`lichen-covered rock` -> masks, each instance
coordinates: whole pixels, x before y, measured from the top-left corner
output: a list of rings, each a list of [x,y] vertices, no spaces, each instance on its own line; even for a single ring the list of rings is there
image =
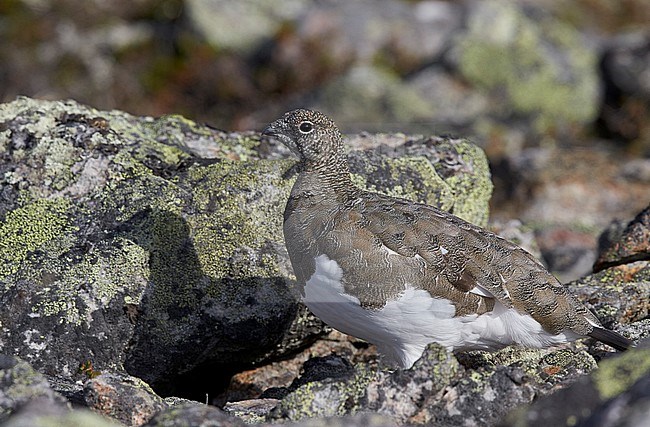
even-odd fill
[[[283,398],[277,408],[269,413],[269,420],[275,421],[279,419],[304,420],[315,417],[338,417],[367,412],[380,413],[399,425],[426,425],[447,426],[468,425],[489,426],[494,425],[513,409],[529,403],[537,396],[551,394],[578,381],[597,367],[595,359],[584,350],[570,349],[551,349],[539,350],[510,347],[494,353],[480,352],[460,352],[454,355],[433,343],[426,351],[424,356],[409,370],[386,371],[364,363],[357,364],[354,368],[336,369],[325,375],[323,370],[317,369],[318,376],[312,370],[326,360],[321,358],[314,364],[308,364],[302,377],[296,381],[297,387],[289,387],[289,394]]]
[[[447,137],[417,137],[400,134],[396,135],[365,135],[350,137],[350,144],[370,146],[374,148],[350,154],[349,159],[354,181],[360,186],[370,189],[428,204],[435,205],[475,224],[486,226],[488,219],[488,206],[475,201],[489,199],[493,188],[492,182],[483,178],[490,175],[489,166],[481,149],[463,139]]]
[[[638,261],[631,263],[612,267],[582,278],[568,285],[571,292],[578,297],[594,312],[604,325],[611,327],[620,323],[626,324],[639,321],[646,318],[650,315],[650,261]]]
[[[2,424],[3,427],[77,427],[81,426],[104,427],[124,427],[124,424],[118,423],[85,409],[76,409],[72,410],[49,402],[43,402],[35,401],[28,404]]]
[[[162,119],[136,118],[120,112],[101,112],[70,102],[43,102],[22,98],[0,108],[4,209],[0,247],[2,295],[2,350],[20,355],[46,374],[79,379],[84,377],[79,368],[90,362],[97,371],[126,369],[130,372],[158,385],[204,362],[216,360],[226,364],[236,360],[247,363],[272,351],[293,323],[298,305],[288,286],[289,269],[279,236],[281,204],[289,188],[281,178],[289,162],[247,162],[231,160],[246,158],[255,142],[242,136],[231,138],[176,116]],[[191,148],[201,142],[213,148],[215,160],[202,164]]]
[[[86,426],[109,427],[117,427],[123,424],[115,423],[86,409],[72,409],[68,401],[60,394],[53,390],[45,376],[34,370],[30,364],[16,357],[2,354],[0,358],[0,422],[2,426],[21,427],[48,427],[52,426],[63,427]]]
[[[537,426],[564,425],[598,426],[603,427],[643,425],[648,420],[650,397],[648,384],[650,380],[650,342],[646,341],[639,349],[633,349],[621,355],[602,361],[598,369],[592,372],[590,376],[582,378],[570,387],[539,399],[530,406],[521,408],[513,412],[498,425],[507,426],[533,427]]]
[[[349,427],[353,426],[364,427],[397,427],[401,424],[396,423],[392,418],[374,413],[360,413],[354,415],[339,417],[320,417],[311,419],[307,419],[295,422],[286,423],[285,425],[293,427]]]
[[[0,300],[0,351],[19,355],[47,375],[72,380],[87,380],[89,365],[92,372],[127,372],[150,383],[158,392],[169,390],[180,374],[208,383],[224,380],[224,367],[231,369],[295,351],[322,331],[322,325],[305,312],[291,286],[292,275],[282,236],[282,212],[294,178],[293,163],[273,141],[260,141],[258,133],[227,134],[177,116],[159,118],[135,117],[119,111],[99,111],[72,102],[50,102],[22,98],[0,106]],[[415,138],[407,142],[419,152],[399,158],[378,154],[355,154],[355,180],[374,189],[436,204],[481,225],[485,225],[491,188],[485,155],[465,140]],[[379,136],[372,140],[378,146],[391,138]],[[197,390],[199,400],[205,392]]]
[[[227,403],[223,408],[225,412],[234,416],[242,420],[247,424],[253,424],[263,422],[271,411],[278,405],[279,401],[278,399],[268,398],[259,398]]]

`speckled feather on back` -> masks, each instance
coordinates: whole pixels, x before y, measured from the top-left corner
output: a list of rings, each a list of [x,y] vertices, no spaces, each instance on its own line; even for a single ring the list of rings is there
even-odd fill
[[[315,275],[317,257],[324,255],[342,270],[341,284],[346,294],[356,298],[366,310],[381,310],[389,301],[398,299],[407,289],[425,290],[435,299],[449,300],[455,308],[455,317],[486,314],[494,310],[496,305],[529,315],[552,335],[568,331],[581,336],[590,335],[620,349],[630,346],[629,341],[613,332],[603,329],[598,320],[580,303],[530,254],[513,244],[483,229],[435,207],[361,190],[351,182],[341,134],[333,122],[322,113],[301,109],[289,112],[269,126],[264,133],[280,140],[299,157],[302,169],[292,190],[284,215],[284,228],[286,244],[297,279],[304,285]]]

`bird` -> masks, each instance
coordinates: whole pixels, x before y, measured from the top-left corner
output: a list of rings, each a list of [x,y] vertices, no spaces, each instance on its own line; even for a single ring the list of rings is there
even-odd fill
[[[298,173],[284,211],[283,232],[287,250],[304,303],[317,317],[335,329],[374,344],[386,363],[407,370],[421,357],[427,345],[434,341],[452,351],[486,350],[495,351],[511,345],[535,348],[545,348],[589,336],[621,351],[633,346],[632,341],[607,328],[527,251],[487,230],[436,207],[361,189],[352,182],[342,134],[334,122],[322,112],[296,108],[269,124],[261,134],[284,144],[298,159]]]

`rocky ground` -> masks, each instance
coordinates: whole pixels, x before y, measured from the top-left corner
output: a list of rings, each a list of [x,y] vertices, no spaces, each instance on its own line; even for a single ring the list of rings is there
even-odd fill
[[[606,424],[610,412],[629,423],[647,414],[650,355],[645,339],[650,333],[650,260],[648,206],[628,225],[611,227],[603,238],[596,271],[567,285],[610,327],[642,343],[622,356],[590,340],[548,350],[506,349],[497,353],[451,353],[433,344],[413,369],[392,371],[383,367],[372,346],[328,329],[301,306],[292,288],[292,277],[281,235],[281,214],[292,182],[294,162],[283,148],[252,133],[224,133],[175,115],[156,119],[94,109],[72,102],[49,102],[23,98],[0,106],[0,140],[2,148],[1,298],[0,419],[7,425],[102,425],[241,425],[245,422],[350,425],[547,425],[550,419]],[[485,226],[492,185],[484,152],[465,140],[436,137],[364,134],[350,138],[350,161],[355,181],[368,188],[434,204]],[[512,221],[494,229],[536,252],[534,234]],[[551,415],[546,407],[562,403]]]

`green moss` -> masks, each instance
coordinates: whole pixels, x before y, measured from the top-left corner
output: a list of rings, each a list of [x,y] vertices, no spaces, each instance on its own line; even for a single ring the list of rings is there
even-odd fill
[[[66,199],[59,198],[55,199],[40,199],[31,204],[9,212],[0,227],[0,279],[17,272],[21,264],[29,253],[39,248],[48,242],[59,237],[63,232],[71,229],[68,216],[68,210],[71,203]]]
[[[602,399],[609,399],[614,397],[626,390],[639,379],[650,372],[650,350],[631,350],[620,355],[614,358],[603,361],[598,369],[594,372],[593,377],[594,383]]]

